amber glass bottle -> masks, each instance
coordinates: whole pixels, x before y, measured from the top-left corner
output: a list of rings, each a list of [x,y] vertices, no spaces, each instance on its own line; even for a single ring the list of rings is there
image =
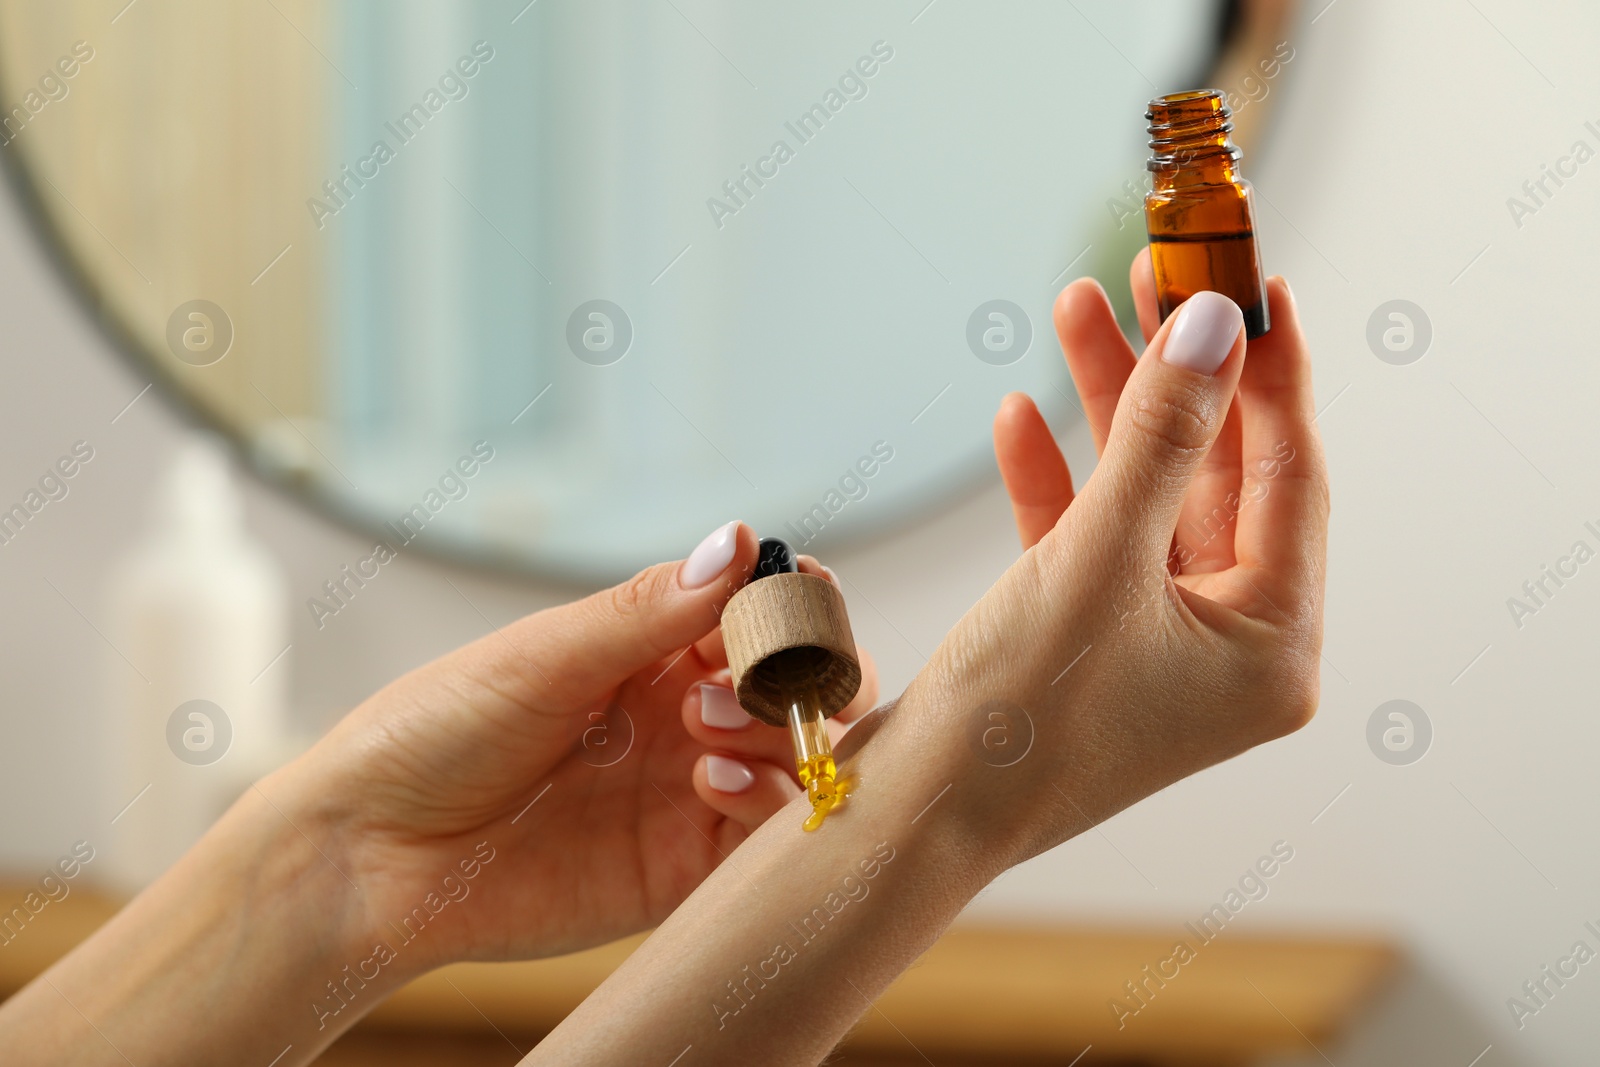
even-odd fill
[[[1151,156],[1147,164],[1153,185],[1144,202],[1161,319],[1198,291],[1211,290],[1227,296],[1242,308],[1248,338],[1255,339],[1270,330],[1263,271],[1255,231],[1254,191],[1239,173],[1240,150],[1231,142],[1231,113],[1220,90],[1201,90],[1164,96],[1150,102],[1148,110]]]

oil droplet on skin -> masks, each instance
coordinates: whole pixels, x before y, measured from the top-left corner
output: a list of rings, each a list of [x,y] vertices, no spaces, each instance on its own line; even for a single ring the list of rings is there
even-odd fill
[[[803,824],[803,830],[813,831],[820,827],[828,814],[844,802],[848,795],[846,781],[838,778],[833,757],[829,754],[817,756],[798,762],[798,773],[801,783],[806,789],[813,811]]]

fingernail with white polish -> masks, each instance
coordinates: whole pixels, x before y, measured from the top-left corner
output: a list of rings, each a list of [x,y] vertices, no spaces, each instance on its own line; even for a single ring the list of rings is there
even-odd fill
[[[1243,327],[1242,313],[1236,303],[1223,295],[1209,291],[1202,291],[1191,298],[1182,306],[1166,340],[1162,353],[1162,361],[1208,376],[1214,374],[1225,360]]]
[[[683,564],[680,571],[680,582],[685,589],[698,589],[708,584],[722,572],[733,559],[737,546],[737,532],[740,523],[736,520],[718,528],[710,534],[696,547]]]
[[[712,789],[722,793],[737,794],[747,790],[755,783],[755,775],[748,766],[736,760],[716,755],[708,755],[706,765],[708,783]]]
[[[701,722],[708,727],[725,730],[743,730],[753,721],[738,702],[734,691],[727,687],[711,684],[701,684]]]

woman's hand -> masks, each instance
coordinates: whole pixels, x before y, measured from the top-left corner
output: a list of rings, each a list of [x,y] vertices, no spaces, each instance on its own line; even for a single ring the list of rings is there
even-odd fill
[[[551,955],[614,939],[662,921],[761,822],[799,792],[787,732],[733,718],[719,623],[721,608],[748,577],[758,553],[752,530],[732,522],[707,537],[684,562],[654,566],[618,587],[517,621],[396,681],[360,706],[309,752],[250,788],[185,856],[95,934],[0,1008],[0,1042],[20,1064],[305,1064],[354,1021],[410,977],[449,961]],[[854,703],[837,717],[848,723],[875,700],[876,672],[862,651],[863,683]],[[175,1002],[204,1024],[173,1028]],[[801,569],[831,577],[814,559],[802,555]]]
[[[748,578],[758,550],[750,528],[733,522],[712,533],[685,562],[654,566],[620,586],[519,620],[394,682],[351,713],[308,754],[261,783],[260,789],[292,818],[303,812],[309,836],[360,890],[357,920],[388,940],[411,933],[404,920],[431,895],[436,902],[453,890],[471,896],[442,907],[405,954],[410,972],[462,958],[505,959],[559,954],[614,939],[658,923],[756,826],[799,793],[788,734],[751,721],[732,698],[718,623],[722,607]],[[836,731],[873,705],[876,673],[863,651],[864,684]],[[815,560],[803,555],[801,569],[831,577]],[[463,860],[478,874],[468,883],[459,868]]]
[[[1291,292],[1281,277],[1268,281],[1272,331],[1246,346],[1239,309],[1217,294],[1200,294],[1161,325],[1147,250],[1132,265],[1133,292],[1149,348],[1136,360],[1098,283],[1083,279],[1065,289],[1056,303],[1056,327],[1102,460],[1076,499],[1066,463],[1032,401],[1016,393],[1005,401],[995,423],[996,450],[1026,553],[952,632],[902,701],[902,709],[922,703],[957,708],[949,728],[975,743],[971,788],[986,836],[1008,827],[1014,862],[1049,847],[1186,775],[1302,726],[1316,711],[1329,492],[1312,399],[1310,361]]]
[[[683,563],[657,566],[617,589],[530,617],[407,676],[369,700],[304,757],[261,782],[174,868],[77,950],[0,1008],[0,1041],[30,1063],[136,1062],[303,1062],[406,976],[452,959],[535,955],[580,947],[671,917],[534,1055],[535,1062],[666,1063],[694,1048],[696,1063],[814,1063],[992,877],[1182,777],[1305,724],[1317,702],[1328,491],[1312,403],[1309,359],[1287,284],[1268,281],[1272,331],[1246,348],[1240,309],[1216,294],[1200,293],[1157,329],[1148,265],[1139,261],[1133,279],[1150,346],[1136,362],[1098,285],[1076,282],[1057,301],[1057,326],[1103,457],[1076,499],[1066,467],[1032,405],[1009,399],[997,424],[997,447],[1027,550],[948,635],[900,699],[843,739],[852,798],[817,834],[802,834],[798,811],[749,829],[796,788],[785,780],[789,749],[781,731],[719,729],[725,697],[698,687],[723,677],[716,615],[755,563],[755,536],[735,523],[712,535]],[[750,766],[749,786],[744,777],[709,759],[711,747]],[[171,1029],[174,1002],[205,1024]]]
[[[1312,403],[1309,359],[1288,287],[1276,277],[1268,285],[1273,331],[1247,346],[1240,309],[1214,292],[1199,294],[1158,327],[1148,265],[1140,260],[1133,276],[1150,347],[1136,361],[1098,284],[1075,282],[1057,301],[1057,326],[1103,459],[1076,500],[1065,462],[1031,402],[1009,397],[997,421],[997,449],[1027,550],[946,637],[894,707],[869,715],[839,746],[852,797],[816,834],[801,834],[796,811],[768,821],[606,983],[543,1042],[531,1063],[666,1063],[690,1050],[696,1064],[817,1063],[887,986],[994,876],[1187,775],[1301,726],[1314,712],[1317,694],[1328,496]]]

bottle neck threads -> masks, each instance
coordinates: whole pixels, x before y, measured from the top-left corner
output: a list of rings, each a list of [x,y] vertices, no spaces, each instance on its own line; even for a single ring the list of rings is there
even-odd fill
[[[1220,90],[1199,90],[1164,96],[1150,101],[1146,112],[1152,153],[1146,165],[1157,185],[1232,181],[1237,179],[1236,164],[1242,153],[1231,141],[1232,114]]]

